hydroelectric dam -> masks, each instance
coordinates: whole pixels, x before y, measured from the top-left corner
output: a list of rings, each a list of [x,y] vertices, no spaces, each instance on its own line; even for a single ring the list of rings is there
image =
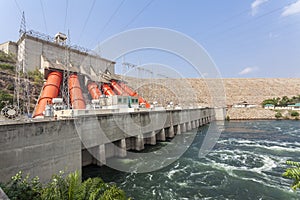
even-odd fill
[[[66,45],[67,36],[59,32],[54,38],[42,36],[32,31],[24,32],[17,43],[11,42],[3,43],[0,47],[15,55],[17,60],[16,68],[17,74],[15,86],[18,90],[15,91],[18,103],[13,105],[7,105],[0,111],[6,120],[0,120],[0,173],[1,181],[5,182],[18,172],[29,173],[31,177],[38,176],[44,183],[60,171],[71,172],[77,170],[81,172],[83,166],[92,164],[105,165],[108,158],[117,157],[127,157],[128,150],[139,151],[144,149],[146,145],[154,145],[159,141],[165,141],[176,136],[209,123],[215,120],[225,120],[225,109],[221,107],[215,108],[191,104],[192,99],[187,96],[193,92],[188,92],[189,86],[183,86],[186,92],[180,95],[184,97],[172,100],[150,101],[146,99],[128,82],[114,72],[114,62]],[[26,77],[28,72],[35,70],[36,65],[44,80],[33,111],[30,110],[30,93],[28,89],[28,82],[20,74]],[[20,101],[21,93],[25,93],[24,98]],[[19,107],[24,108],[21,113]]]

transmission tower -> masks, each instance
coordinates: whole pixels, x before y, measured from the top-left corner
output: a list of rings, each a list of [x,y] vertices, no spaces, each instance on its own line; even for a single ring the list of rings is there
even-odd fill
[[[18,108],[16,109],[21,109],[22,107],[22,114],[26,113],[26,111],[28,115],[30,112],[30,100],[29,83],[27,75],[27,70],[25,69],[26,63],[26,54],[25,43],[21,42],[18,48],[17,62],[16,65],[16,73],[14,95],[14,105]],[[21,38],[25,36],[26,32],[26,27],[25,14],[23,11],[19,32],[19,38]],[[20,102],[20,94],[24,95],[23,96],[23,104],[21,107]],[[22,77],[22,82],[21,80]]]
[[[62,93],[62,97],[66,103],[67,109],[70,109],[70,99],[69,86],[68,81],[70,74],[69,68],[70,66],[70,45],[71,47],[70,38],[70,34],[68,29],[68,34],[67,39],[68,44],[66,43],[64,43],[65,47],[65,69],[63,73],[63,80]]]

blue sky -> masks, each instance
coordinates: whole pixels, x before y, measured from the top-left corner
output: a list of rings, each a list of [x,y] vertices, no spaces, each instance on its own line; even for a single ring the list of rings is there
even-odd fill
[[[28,0],[24,1],[18,0],[0,0],[0,22],[2,26],[0,34],[0,43],[10,40],[14,41],[18,39],[18,31],[21,19],[21,12],[25,11],[27,29],[31,29],[51,35],[55,35],[58,31],[65,32],[70,29],[71,43],[92,49],[100,42],[113,35],[132,28],[151,27],[159,27],[171,29],[181,32],[191,37],[204,47],[216,64],[222,76],[226,78],[233,77],[300,77],[300,0],[223,0],[192,0],[188,1],[180,0],[176,1],[158,0],[89,0],[82,1],[76,0]],[[159,63],[173,67],[185,77],[197,77],[187,62],[173,55],[157,51],[146,50],[129,54],[125,58],[127,62],[138,63]],[[121,60],[117,60],[117,71],[121,72]]]

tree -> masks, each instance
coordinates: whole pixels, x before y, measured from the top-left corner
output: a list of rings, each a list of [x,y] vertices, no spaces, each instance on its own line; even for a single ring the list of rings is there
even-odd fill
[[[300,164],[299,162],[287,161],[286,160],[286,164],[290,165],[291,166],[293,167],[286,169],[287,170],[283,173],[283,177],[285,177],[293,180],[294,181],[292,185],[291,186],[292,189],[295,190],[300,188]]]

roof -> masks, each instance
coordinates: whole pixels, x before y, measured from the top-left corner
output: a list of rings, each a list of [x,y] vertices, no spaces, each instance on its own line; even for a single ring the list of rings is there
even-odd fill
[[[273,104],[265,104],[265,107],[269,107],[274,106]]]
[[[300,107],[300,103],[297,103],[293,105],[287,105],[290,107]]]

